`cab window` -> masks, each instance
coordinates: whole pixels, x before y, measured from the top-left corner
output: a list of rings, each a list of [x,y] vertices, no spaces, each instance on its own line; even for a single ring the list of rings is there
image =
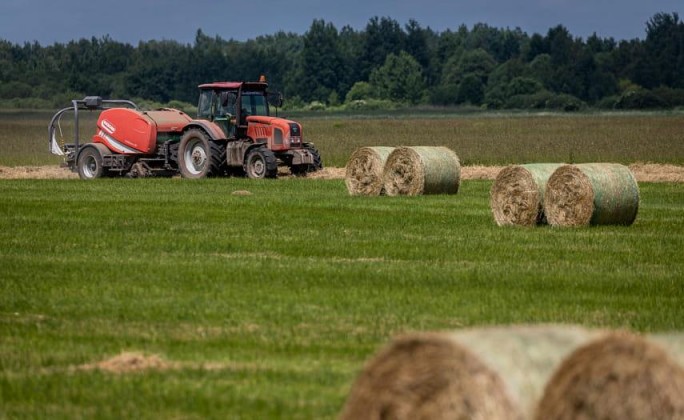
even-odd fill
[[[212,101],[213,91],[209,90],[203,90],[200,95],[198,107],[198,118],[210,118],[211,114]]]
[[[264,116],[268,116],[269,114],[268,105],[265,97],[262,92],[243,92],[242,95],[242,102],[241,100],[243,114],[249,115]]]

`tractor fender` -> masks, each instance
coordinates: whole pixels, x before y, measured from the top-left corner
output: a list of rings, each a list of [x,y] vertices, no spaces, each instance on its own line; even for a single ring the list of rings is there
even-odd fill
[[[87,143],[81,147],[76,158],[76,162],[78,162],[78,158],[79,158],[82,152],[88,148],[93,148],[97,149],[101,156],[113,155],[113,152],[103,144],[101,143]]]
[[[221,140],[225,140],[225,135],[221,129],[218,125],[212,122],[204,120],[191,120],[184,128],[184,132],[194,128],[196,129],[200,129],[207,133],[209,138],[214,141]]]
[[[263,142],[256,143],[249,139],[244,140],[229,141],[227,145],[227,158],[229,166],[242,167],[248,153],[255,148],[266,147],[267,143]]]

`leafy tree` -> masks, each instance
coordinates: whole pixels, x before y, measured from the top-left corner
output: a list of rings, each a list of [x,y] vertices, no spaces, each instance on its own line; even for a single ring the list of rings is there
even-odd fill
[[[480,78],[483,84],[486,83],[488,77],[497,64],[493,57],[488,53],[482,49],[475,49],[477,50],[466,51],[459,57],[455,56],[450,59],[445,66],[442,81],[443,84],[459,84],[464,76],[468,74],[473,74]]]
[[[391,54],[388,55],[383,66],[373,71],[370,76],[370,83],[377,93],[379,98],[415,104],[421,100],[425,87],[421,65],[409,54],[403,51],[399,55]]]
[[[469,103],[475,105],[480,105],[484,99],[484,84],[480,76],[474,73],[470,73],[465,75],[459,85],[457,93],[457,103]]]
[[[675,87],[684,87],[684,22],[680,21],[678,13],[658,13],[647,22],[646,37],[644,44],[645,53],[637,68],[636,75],[636,82],[647,88],[656,87],[660,85]]]
[[[314,20],[311,27],[304,36],[304,44],[301,56],[301,79],[298,92],[301,97],[308,101],[314,100],[326,101],[332,92],[337,90],[344,70],[339,41],[339,34],[333,23],[327,23],[323,20]]]
[[[360,80],[367,80],[373,70],[383,65],[386,59],[389,54],[398,54],[405,49],[405,40],[406,36],[397,21],[386,17],[380,18],[376,17],[371,18],[364,33],[359,70],[359,76]]]
[[[370,83],[361,81],[362,82],[356,82],[348,92],[345,99],[346,102],[350,102],[360,100],[364,100],[373,98],[373,88]]]

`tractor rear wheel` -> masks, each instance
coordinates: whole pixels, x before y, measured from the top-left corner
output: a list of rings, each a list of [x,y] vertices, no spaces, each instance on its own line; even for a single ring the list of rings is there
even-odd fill
[[[277,161],[274,153],[270,150],[264,147],[259,147],[249,151],[245,160],[244,167],[245,172],[249,178],[255,179],[270,178],[276,178],[277,174]]]
[[[77,165],[79,176],[81,179],[88,180],[99,178],[104,176],[107,174],[107,170],[103,166],[103,160],[100,151],[95,147],[85,147],[79,155]]]
[[[178,167],[183,178],[197,179],[220,175],[225,166],[226,156],[225,145],[220,144],[209,139],[207,135],[203,131],[195,129],[190,129],[181,137],[178,153]]]

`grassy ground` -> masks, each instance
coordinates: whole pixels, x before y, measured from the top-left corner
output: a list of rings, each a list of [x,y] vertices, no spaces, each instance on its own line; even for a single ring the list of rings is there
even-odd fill
[[[684,191],[679,184],[642,184],[640,214],[632,227],[598,227],[574,230],[499,228],[494,225],[488,206],[489,181],[465,181],[458,196],[349,198],[342,181],[281,180],[266,182],[232,179],[191,182],[179,179],[143,180],[58,180],[0,181],[0,418],[331,418],[336,415],[362,362],[393,334],[409,330],[448,329],[474,325],[552,322],[630,328],[646,332],[684,329],[684,253]],[[157,355],[172,364],[170,369],[123,374],[78,369],[83,365],[111,358],[125,350]],[[234,190],[251,190],[252,196],[231,196]]]
[[[437,145],[446,146],[456,151],[464,164],[500,164],[543,162],[579,162],[610,161],[623,163],[646,162],[684,164],[684,114],[680,113],[634,114],[551,114],[547,115],[511,114],[440,114],[415,116],[399,115],[378,116],[374,114],[372,118],[345,116],[330,118],[316,118],[310,115],[295,118],[303,123],[305,137],[319,147],[325,165],[341,167],[345,165],[352,152],[360,146]],[[48,112],[0,112],[0,165],[28,165],[57,164],[61,160],[48,153],[47,127],[52,115]],[[95,131],[94,124],[97,113],[82,113],[81,139],[89,139]],[[65,115],[62,126],[63,132],[71,140],[73,129],[69,117]]]

